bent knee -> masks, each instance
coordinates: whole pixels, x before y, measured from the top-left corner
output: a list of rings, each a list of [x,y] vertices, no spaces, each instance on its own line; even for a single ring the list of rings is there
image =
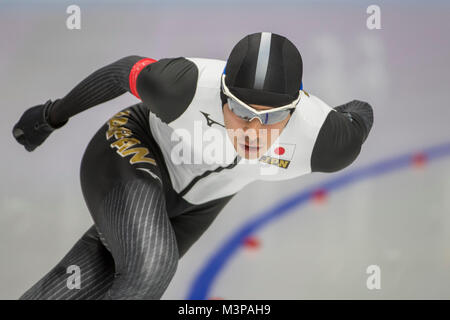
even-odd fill
[[[176,272],[178,264],[178,254],[173,254],[169,256],[167,255],[153,260],[146,263],[131,267],[127,270],[117,272],[115,276],[115,281],[117,286],[108,293],[108,297],[112,299],[148,299],[152,300],[161,298],[174,276]]]

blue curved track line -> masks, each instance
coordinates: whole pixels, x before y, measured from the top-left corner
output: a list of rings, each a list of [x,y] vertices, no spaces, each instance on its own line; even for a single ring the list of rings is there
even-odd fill
[[[369,178],[374,177],[411,166],[412,161],[412,157],[418,154],[423,154],[426,158],[427,162],[443,157],[450,156],[450,142],[433,146],[420,151],[406,154],[387,159],[349,172],[329,180],[316,186],[313,186],[277,204],[246,222],[233,234],[229,238],[215,253],[200,270],[194,279],[189,290],[187,300],[201,300],[208,299],[209,293],[214,281],[225,267],[227,263],[242,246],[243,241],[258,230],[274,220],[282,217],[291,212],[290,210],[305,204],[311,199],[317,190],[323,190],[327,193],[334,190],[345,187],[354,182]]]

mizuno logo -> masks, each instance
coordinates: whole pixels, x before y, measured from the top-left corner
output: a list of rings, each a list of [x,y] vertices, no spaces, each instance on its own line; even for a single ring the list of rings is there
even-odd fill
[[[200,111],[205,117],[207,121],[207,125],[210,127],[212,127],[213,124],[216,124],[225,128],[225,126],[210,118],[208,113],[207,113]]]

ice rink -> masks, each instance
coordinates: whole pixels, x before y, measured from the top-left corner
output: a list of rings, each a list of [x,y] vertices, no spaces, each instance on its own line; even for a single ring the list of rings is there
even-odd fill
[[[181,260],[176,275],[162,299],[450,299],[450,112],[449,100],[450,4],[443,1],[427,2],[377,1],[381,11],[381,30],[369,30],[366,25],[368,1],[282,1],[272,2],[202,1],[172,1],[102,2],[78,1],[82,14],[82,30],[68,30],[65,24],[68,1],[50,2],[8,1],[0,3],[0,94],[1,104],[0,131],[6,152],[2,152],[0,192],[0,299],[16,299],[53,267],[93,223],[79,187],[80,162],[87,143],[102,124],[117,111],[138,101],[130,93],[77,115],[31,154],[12,138],[11,129],[27,108],[64,95],[91,72],[124,56],[135,54],[157,59],[181,56],[226,59],[233,45],[246,34],[261,31],[279,33],[290,39],[300,49],[304,65],[303,88],[334,107],[357,98],[369,102],[374,110],[374,126],[356,161],[344,170],[331,174],[316,173],[284,182],[259,182],[249,185],[229,203],[202,237]],[[322,201],[307,199],[282,212],[278,207],[310,190],[321,190],[331,181],[339,181],[374,166],[380,171],[360,176],[325,193]],[[247,240],[237,247],[224,247],[238,240],[237,233],[273,208],[275,216],[246,235]],[[369,290],[366,285],[369,265],[378,265],[381,271],[381,289]]]

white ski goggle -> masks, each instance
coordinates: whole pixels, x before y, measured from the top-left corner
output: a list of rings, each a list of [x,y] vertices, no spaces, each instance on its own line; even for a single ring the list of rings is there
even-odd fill
[[[291,110],[295,109],[300,100],[300,95],[299,93],[298,98],[291,103],[287,105],[278,107],[271,109],[258,111],[253,108],[240,100],[230,92],[228,88],[225,84],[225,73],[222,76],[222,84],[223,92],[227,97],[228,105],[231,111],[243,120],[250,121],[256,118],[260,120],[261,124],[270,125],[284,120],[291,114]]]

